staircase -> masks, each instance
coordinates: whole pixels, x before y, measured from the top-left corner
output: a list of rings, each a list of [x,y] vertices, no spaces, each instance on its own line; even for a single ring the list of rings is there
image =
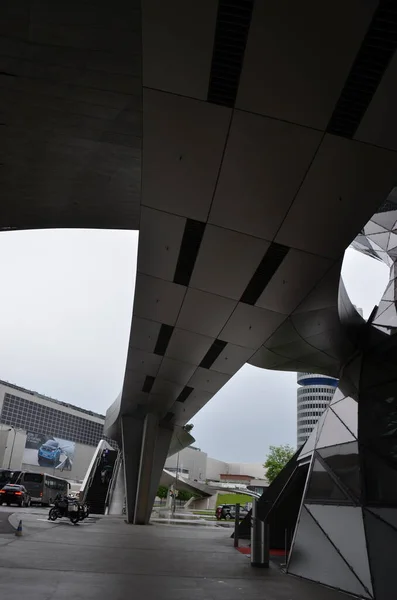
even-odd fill
[[[85,501],[89,504],[91,514],[105,514],[105,502],[113,471],[114,466],[117,458],[118,452],[114,450],[109,450],[107,456],[107,460],[106,464],[112,467],[109,471],[108,481],[104,484],[101,477],[101,473],[104,465],[102,460],[98,461],[95,472],[90,483],[89,488],[85,497]]]

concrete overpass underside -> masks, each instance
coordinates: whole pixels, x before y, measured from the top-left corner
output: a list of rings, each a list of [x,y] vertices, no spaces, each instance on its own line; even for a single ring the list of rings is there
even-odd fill
[[[175,425],[184,426],[245,363],[281,370],[311,370],[336,376],[356,348],[364,323],[353,307],[339,278],[344,252],[397,184],[396,12],[393,3],[373,0],[346,3],[338,0],[326,6],[315,1],[270,3],[247,0],[203,0],[195,3],[183,0],[101,1],[9,1],[1,4],[3,73],[1,77],[2,139],[0,225],[3,229],[37,227],[100,227],[140,229],[135,297],[125,378],[122,393],[108,412],[107,433],[122,442],[125,453],[128,521],[146,523]]]

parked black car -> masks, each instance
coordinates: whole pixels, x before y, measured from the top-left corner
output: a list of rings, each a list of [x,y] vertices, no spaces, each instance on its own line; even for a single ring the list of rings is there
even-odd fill
[[[226,520],[235,519],[236,509],[236,505],[228,504],[219,505],[216,510],[215,515],[218,520],[224,519]],[[240,518],[244,518],[248,513],[247,509],[240,505]]]
[[[25,507],[30,506],[31,498],[25,487],[23,485],[13,484],[6,484],[0,491],[0,507],[4,502],[8,506],[11,504],[16,504],[21,507]]]

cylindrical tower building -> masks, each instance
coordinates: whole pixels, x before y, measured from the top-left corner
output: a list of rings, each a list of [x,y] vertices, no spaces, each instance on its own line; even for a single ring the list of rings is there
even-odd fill
[[[319,418],[326,408],[331,400],[338,384],[338,379],[319,374],[311,373],[297,373],[297,381],[300,386],[297,391],[297,446],[300,447],[308,438]]]

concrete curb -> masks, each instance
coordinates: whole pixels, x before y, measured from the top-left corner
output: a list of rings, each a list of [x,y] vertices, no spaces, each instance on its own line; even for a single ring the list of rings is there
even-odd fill
[[[8,517],[8,521],[12,527],[16,530],[18,529],[19,521],[22,520],[24,530],[25,528],[25,526],[23,522],[23,519],[21,519],[21,515],[17,513],[13,513]]]
[[[16,530],[18,526],[20,518],[16,513],[11,513],[9,517],[8,516],[8,521],[12,527]]]

